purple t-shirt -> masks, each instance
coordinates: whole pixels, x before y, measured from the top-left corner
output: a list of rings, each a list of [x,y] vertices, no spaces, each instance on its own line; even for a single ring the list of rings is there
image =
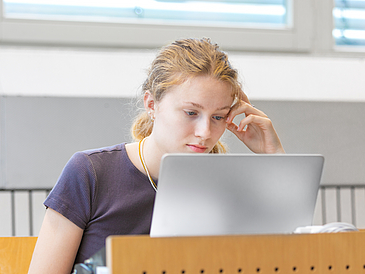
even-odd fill
[[[139,171],[130,160],[125,149],[125,144],[75,153],[66,165],[57,183],[45,201],[44,205],[60,213],[85,231],[74,263],[79,263],[92,256],[105,245],[105,239],[110,235],[143,234],[149,234],[155,193],[149,182],[148,177]]]

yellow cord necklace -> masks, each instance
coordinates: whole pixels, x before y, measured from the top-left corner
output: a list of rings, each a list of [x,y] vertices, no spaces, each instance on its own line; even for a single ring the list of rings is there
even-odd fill
[[[146,139],[147,138],[145,138],[140,141],[139,142],[139,158],[140,156],[141,163],[148,177],[152,187],[157,193],[157,186],[153,180],[149,172],[145,163],[145,161],[143,155],[143,149],[144,143]]]

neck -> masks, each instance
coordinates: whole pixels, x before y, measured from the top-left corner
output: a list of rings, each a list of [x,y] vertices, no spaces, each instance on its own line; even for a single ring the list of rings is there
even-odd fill
[[[144,140],[143,152],[143,156],[148,170],[152,178],[157,179],[158,179],[159,174],[159,170],[162,156],[163,156],[162,152],[159,150],[153,139],[153,137],[147,137],[145,141]]]

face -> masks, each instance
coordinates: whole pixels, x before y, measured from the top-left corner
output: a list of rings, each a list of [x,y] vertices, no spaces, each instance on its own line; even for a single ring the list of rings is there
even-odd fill
[[[189,79],[182,84],[172,87],[159,102],[153,102],[154,127],[150,137],[158,148],[162,154],[167,153],[206,153],[210,152],[224,132],[226,127],[226,117],[230,110],[233,100],[230,85],[207,76],[200,76]]]

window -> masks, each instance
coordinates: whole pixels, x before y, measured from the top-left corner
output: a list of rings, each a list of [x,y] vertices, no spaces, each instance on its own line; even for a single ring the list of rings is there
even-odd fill
[[[365,0],[335,0],[335,6],[333,10],[333,15],[335,26],[333,32],[333,36],[335,40],[336,45],[339,46],[347,45],[348,46],[365,46]]]
[[[250,0],[242,1],[237,0],[225,1],[190,0],[191,1],[155,0],[123,1],[117,0],[101,1],[69,0],[4,0],[4,18],[35,19],[70,21],[137,23],[171,24],[221,26],[237,27],[248,26],[261,28],[265,27],[270,28],[283,28],[288,26],[287,6],[285,0],[277,0],[255,1]]]
[[[224,49],[264,51],[310,51],[311,28],[307,28],[312,16],[307,16],[311,9],[311,4],[306,0],[169,0],[138,0],[132,1],[110,0],[91,1],[81,0],[0,0],[2,12],[1,25],[1,42],[36,44],[78,45],[120,47],[137,47],[144,48],[159,47],[181,37],[211,37],[213,41],[217,41]]]

